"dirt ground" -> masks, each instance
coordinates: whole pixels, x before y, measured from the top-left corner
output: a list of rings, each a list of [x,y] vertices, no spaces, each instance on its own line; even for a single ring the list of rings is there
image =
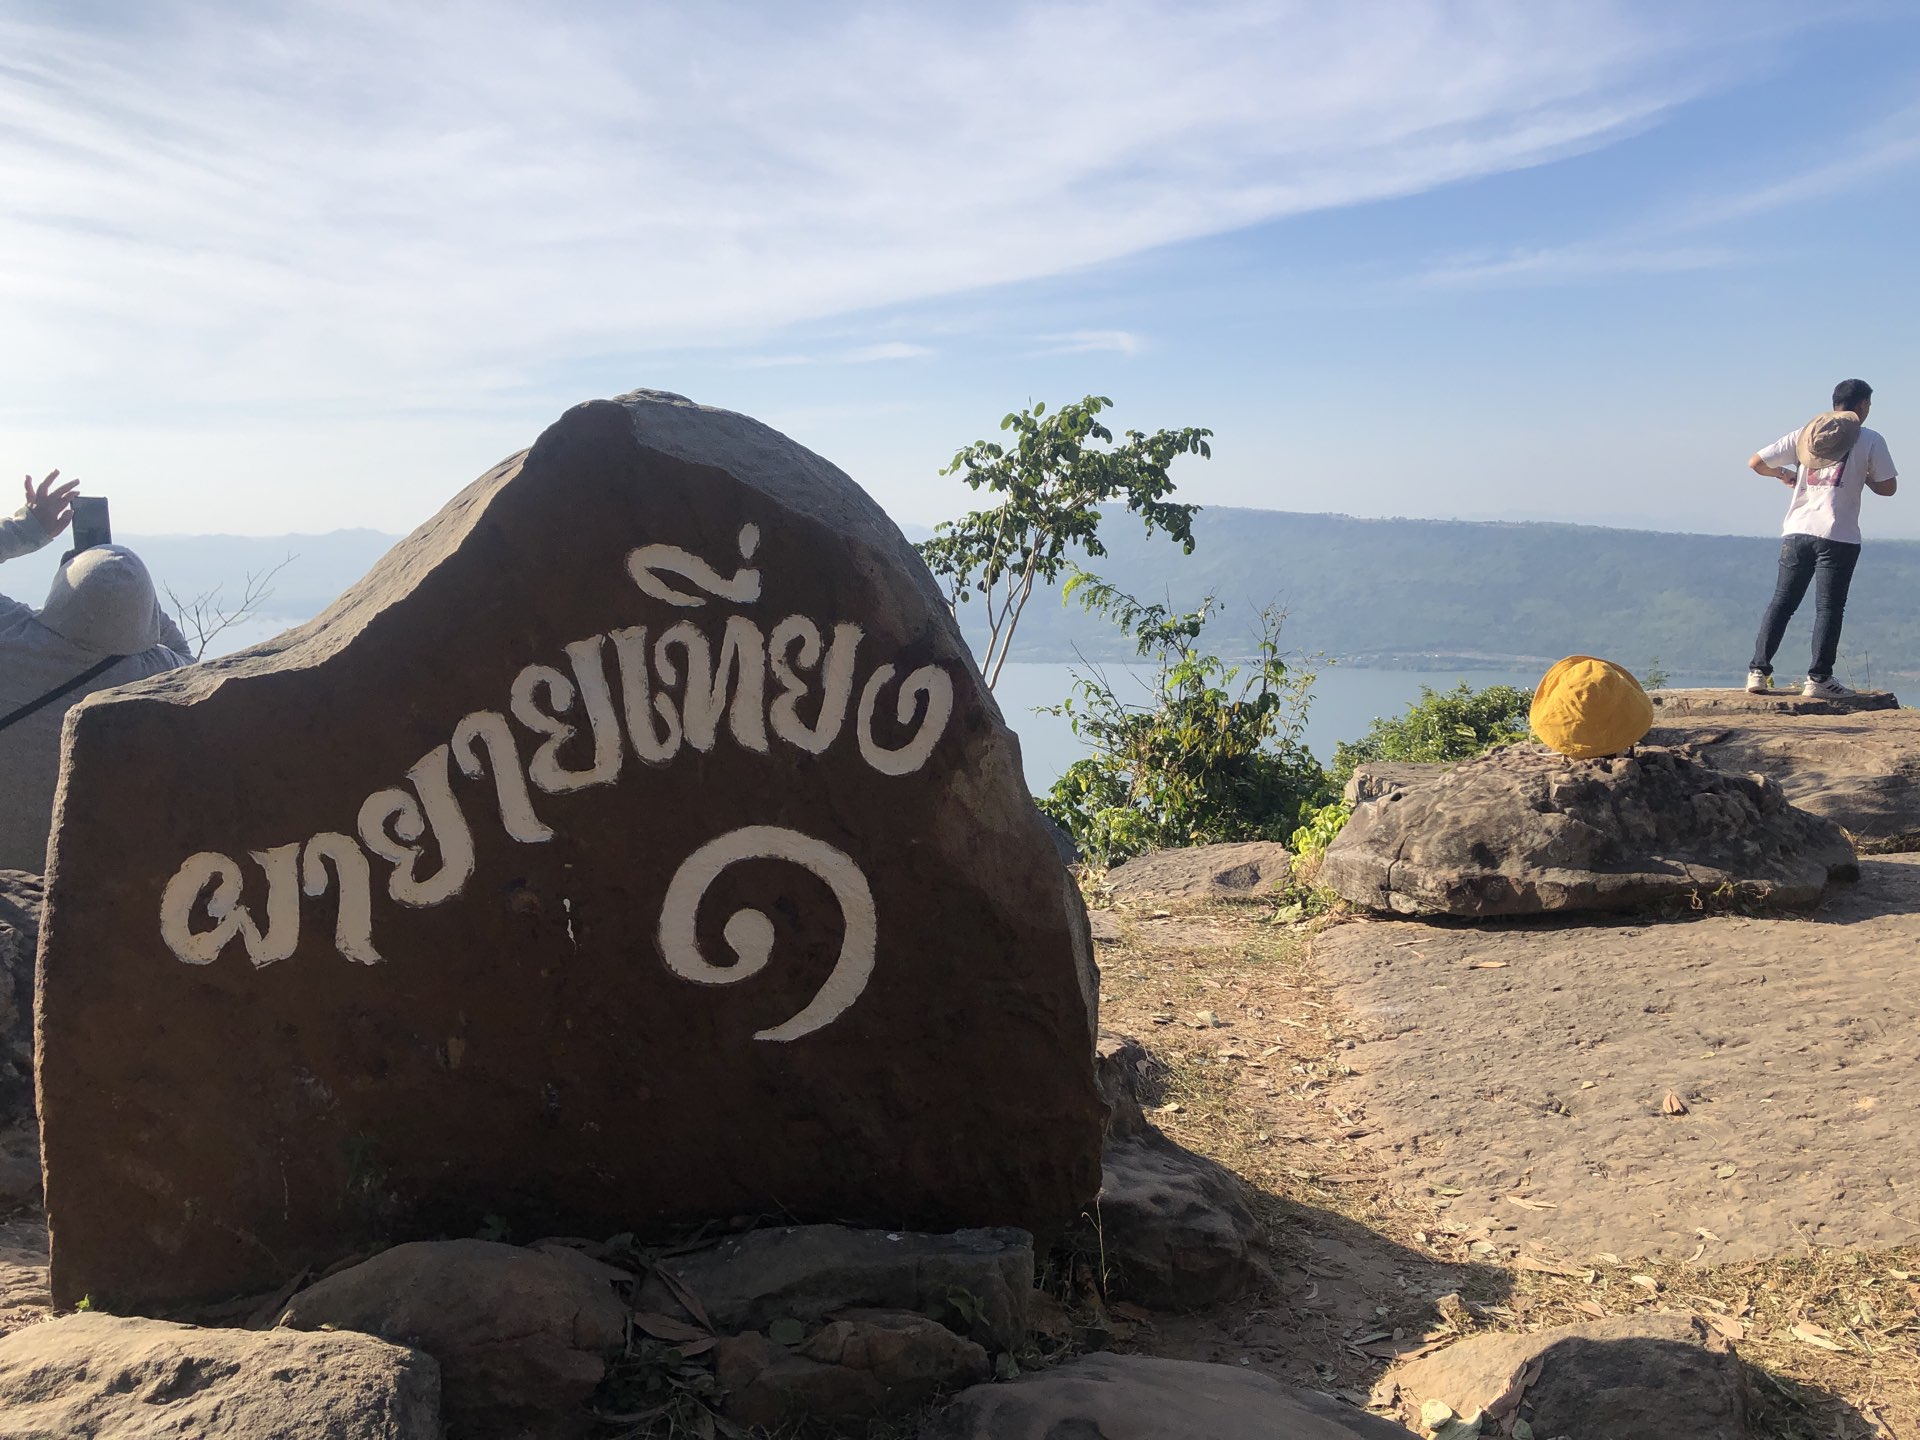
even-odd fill
[[[1899,1047],[1915,1038],[1920,986],[1901,986],[1906,965],[1920,963],[1920,928],[1898,917],[1920,894],[1920,862],[1871,862],[1866,883],[1811,919],[1753,920],[1737,916],[1632,925],[1475,929],[1350,920],[1311,933],[1256,905],[1108,912],[1101,949],[1103,1030],[1135,1035],[1166,1065],[1165,1092],[1151,1118],[1179,1142],[1228,1164],[1255,1186],[1281,1262],[1279,1296],[1193,1316],[1144,1316],[1124,1345],[1153,1353],[1245,1365],[1363,1402],[1391,1358],[1483,1329],[1529,1330],[1632,1311],[1695,1311],[1730,1337],[1758,1376],[1765,1434],[1920,1440],[1920,1228],[1911,1218],[1916,1078]],[[1668,1088],[1688,1097],[1684,1117],[1661,1111]],[[1680,1224],[1724,1238],[1678,1242]]]

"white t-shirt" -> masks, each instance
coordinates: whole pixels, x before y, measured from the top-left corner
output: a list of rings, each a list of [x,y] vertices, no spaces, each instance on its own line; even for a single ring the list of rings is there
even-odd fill
[[[1802,466],[1782,529],[1782,535],[1805,534],[1853,544],[1862,542],[1858,519],[1866,479],[1885,481],[1897,475],[1883,437],[1876,431],[1863,427],[1844,464],[1809,470]],[[1761,461],[1777,468],[1796,464],[1796,446],[1801,431],[1793,431],[1759,451]]]

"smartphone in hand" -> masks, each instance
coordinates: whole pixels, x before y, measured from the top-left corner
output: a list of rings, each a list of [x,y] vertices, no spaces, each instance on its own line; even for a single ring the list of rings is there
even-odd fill
[[[108,502],[105,497],[75,495],[71,503],[73,538],[73,552],[77,552],[111,543]]]

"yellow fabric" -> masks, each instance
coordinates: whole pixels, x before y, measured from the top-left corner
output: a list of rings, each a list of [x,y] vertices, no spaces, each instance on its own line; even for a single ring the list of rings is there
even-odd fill
[[[1623,667],[1595,657],[1572,655],[1552,666],[1536,689],[1530,712],[1530,725],[1539,739],[1556,751],[1574,758],[1591,758],[1619,753],[1639,742],[1653,725],[1653,706],[1637,679]]]

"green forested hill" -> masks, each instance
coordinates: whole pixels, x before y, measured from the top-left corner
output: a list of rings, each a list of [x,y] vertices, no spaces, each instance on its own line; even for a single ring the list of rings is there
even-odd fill
[[[1436,659],[1539,662],[1570,653],[1597,653],[1640,668],[1656,657],[1673,673],[1743,675],[1760,613],[1775,581],[1777,539],[1673,534],[1554,524],[1355,519],[1342,516],[1209,507],[1195,521],[1195,553],[1187,557],[1162,537],[1143,539],[1136,523],[1118,513],[1107,521],[1110,556],[1091,567],[1138,595],[1192,604],[1211,590],[1226,603],[1217,642],[1226,652],[1264,603],[1287,609],[1290,646],[1370,664],[1416,666]],[[1841,678],[1920,673],[1920,542],[1869,541],[1855,578],[1843,642]],[[1054,660],[1123,654],[1113,633],[1050,596],[1035,596],[1015,644],[1015,659]],[[1776,664],[1783,676],[1802,673],[1812,607],[1809,595]]]

